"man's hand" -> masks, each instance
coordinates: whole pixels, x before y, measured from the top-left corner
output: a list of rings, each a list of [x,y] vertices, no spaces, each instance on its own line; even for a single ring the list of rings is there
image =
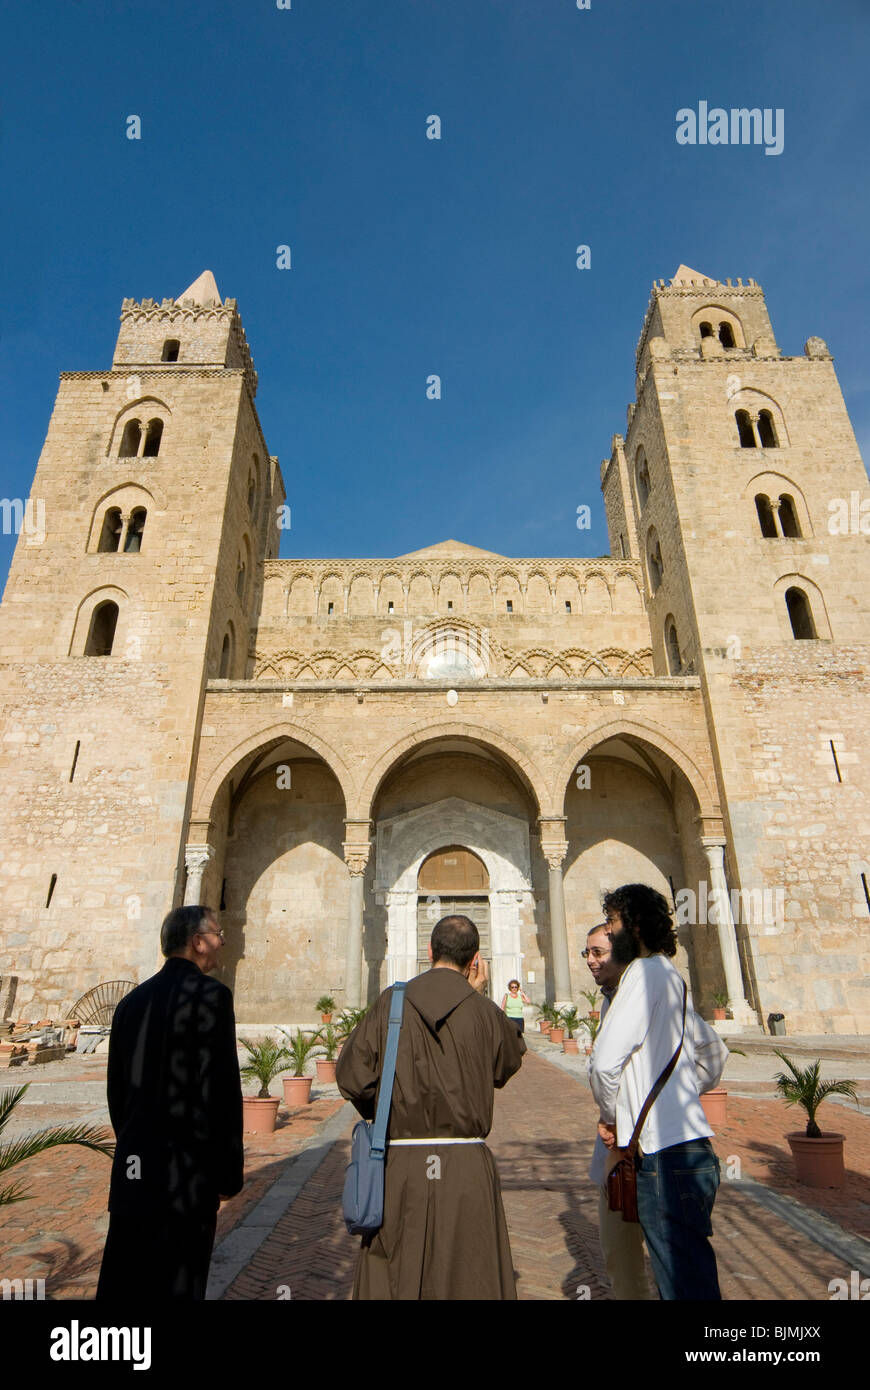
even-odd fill
[[[486,962],[477,954],[471,964],[468,971],[467,978],[469,982],[476,991],[480,993],[485,993],[488,983],[488,968]]]
[[[614,1124],[607,1124],[599,1120],[597,1128],[599,1136],[608,1149],[612,1149],[616,1148],[616,1129]]]

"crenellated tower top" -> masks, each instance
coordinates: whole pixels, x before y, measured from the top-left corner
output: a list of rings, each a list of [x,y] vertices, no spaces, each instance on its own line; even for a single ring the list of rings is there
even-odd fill
[[[235,299],[229,298],[222,301],[212,271],[206,270],[176,299],[165,298],[160,302],[150,298],[123,300],[120,320],[121,324],[113,361],[113,369],[134,371],[144,367],[190,368],[215,367],[242,368],[252,399],[257,393],[257,375]]]

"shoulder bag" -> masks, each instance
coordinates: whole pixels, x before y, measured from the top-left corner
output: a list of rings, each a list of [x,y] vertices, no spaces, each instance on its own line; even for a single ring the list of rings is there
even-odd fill
[[[682,1034],[678,1048],[652,1088],[640,1112],[624,1157],[616,1164],[607,1177],[608,1210],[622,1212],[623,1221],[637,1223],[639,1219],[637,1201],[637,1179],[635,1161],[640,1135],[650,1109],[672,1073],[680,1055],[685,1034],[687,995],[687,985],[683,982]]]
[[[343,1215],[349,1234],[374,1234],[383,1223],[385,1157],[388,1122],[395,1072],[398,1043],[404,1003],[405,983],[397,983],[392,990],[385,1053],[376,1113],[373,1124],[361,1120],[355,1125],[352,1133],[351,1160],[347,1167],[342,1200]]]

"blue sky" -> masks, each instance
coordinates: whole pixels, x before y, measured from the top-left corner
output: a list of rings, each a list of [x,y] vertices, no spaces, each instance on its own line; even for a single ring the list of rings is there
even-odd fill
[[[566,0],[296,0],[284,11],[271,0],[237,3],[53,0],[2,7],[2,260],[2,495],[27,497],[62,371],[109,366],[123,297],[175,297],[207,266],[238,303],[260,378],[257,403],[269,449],[280,458],[294,518],[281,555],[394,555],[452,537],[510,555],[596,555],[607,551],[598,468],[633,396],[634,352],[653,279],[671,277],[681,261],[713,277],[755,277],[764,287],[780,349],[798,355],[810,334],[827,339],[865,459],[870,436],[865,324],[868,300],[870,6],[863,0],[721,0],[593,0],[589,12]],[[761,147],[678,147],[675,137],[677,109],[711,105],[784,108],[784,153],[767,157]],[[0,576],[4,581],[15,538],[0,535]],[[577,531],[577,506],[592,505],[593,530]],[[425,399],[429,373],[443,377],[442,400]],[[426,116],[441,116],[442,140],[426,140]],[[591,246],[592,269],[577,271],[574,248]],[[127,115],[142,117],[142,140],[126,139]],[[276,247],[291,245],[293,269],[276,268]]]

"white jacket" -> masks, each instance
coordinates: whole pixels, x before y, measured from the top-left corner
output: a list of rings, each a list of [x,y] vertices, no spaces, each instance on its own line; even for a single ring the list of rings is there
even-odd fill
[[[589,1080],[604,1123],[615,1123],[619,1147],[627,1147],[644,1101],[677,1048],[681,1034],[683,986],[680,975],[667,957],[656,954],[634,959],[622,974],[618,990],[599,1031],[588,1066]],[[677,1064],[649,1112],[640,1136],[640,1148],[649,1155],[682,1142],[712,1135],[698,1095],[717,1086],[729,1053],[721,1039],[695,1012],[688,1001],[684,1042]]]

